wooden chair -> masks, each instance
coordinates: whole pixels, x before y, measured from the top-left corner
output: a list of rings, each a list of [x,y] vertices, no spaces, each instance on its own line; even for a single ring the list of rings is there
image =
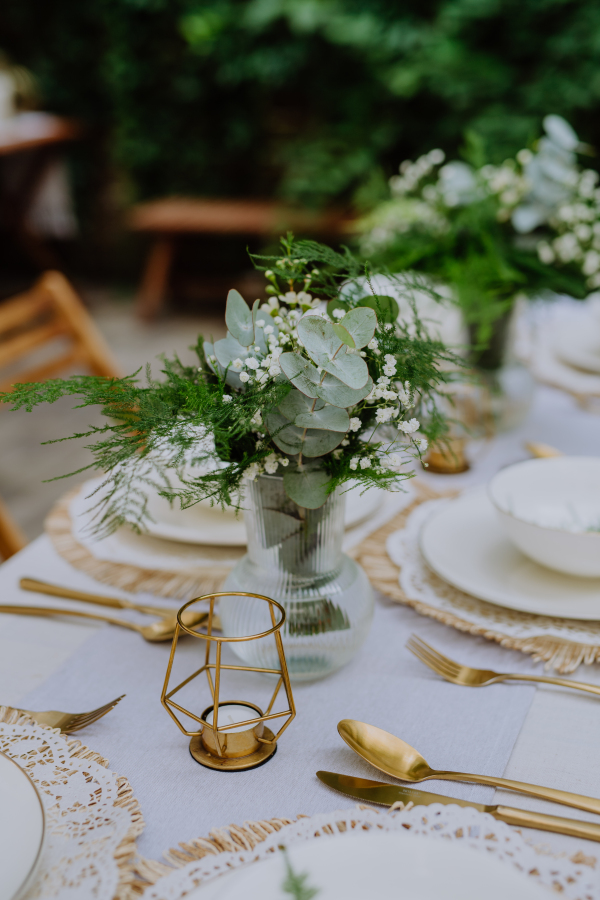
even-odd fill
[[[273,201],[172,197],[139,204],[130,212],[129,225],[132,230],[151,235],[153,239],[138,292],[136,308],[139,316],[145,319],[153,319],[163,305],[174,255],[177,237],[187,234],[210,234],[272,237],[290,230],[302,234],[338,237],[350,233],[353,227],[352,221],[338,209],[322,212],[286,207]]]
[[[45,273],[29,291],[0,303],[0,392],[9,392],[13,384],[18,383],[43,381],[69,369],[80,367],[88,368],[94,374],[107,377],[120,377],[119,367],[105,341],[68,280],[60,272],[50,271]],[[25,538],[0,499],[0,556],[7,558],[26,545]],[[55,339],[61,339],[62,346],[41,362],[22,368],[22,362],[37,352],[49,353]]]

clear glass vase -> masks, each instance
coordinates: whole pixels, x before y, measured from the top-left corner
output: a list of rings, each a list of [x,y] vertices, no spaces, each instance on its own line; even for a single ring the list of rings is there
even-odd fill
[[[291,679],[297,682],[317,679],[331,673],[348,662],[365,639],[370,627],[374,606],[373,593],[366,575],[359,565],[342,552],[345,498],[339,490],[332,494],[322,508],[314,509],[301,508],[285,494],[282,477],[263,475],[248,485],[243,504],[249,551],[236,565],[226,580],[223,590],[250,591],[276,599],[286,609],[286,622],[281,633]],[[259,633],[271,627],[266,603],[250,598],[223,597],[218,605],[223,631],[226,636],[239,636]],[[247,664],[275,668],[276,654],[272,637],[234,645],[235,651]]]

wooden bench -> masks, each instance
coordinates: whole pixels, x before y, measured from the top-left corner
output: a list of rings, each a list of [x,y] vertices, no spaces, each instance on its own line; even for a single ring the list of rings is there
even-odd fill
[[[297,234],[314,236],[339,237],[353,232],[352,220],[338,209],[320,212],[283,206],[273,201],[188,198],[171,197],[140,204],[130,210],[129,225],[132,230],[153,235],[153,241],[145,266],[136,301],[136,312],[144,319],[153,319],[163,305],[172,265],[177,236],[187,234],[208,234],[254,236],[269,238],[290,230]]]

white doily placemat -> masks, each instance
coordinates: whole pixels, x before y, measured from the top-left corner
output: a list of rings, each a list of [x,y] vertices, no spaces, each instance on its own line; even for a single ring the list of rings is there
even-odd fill
[[[0,750],[15,760],[34,781],[43,800],[46,818],[46,838],[37,874],[22,900],[132,900],[140,895],[139,882],[134,873],[135,843],[144,826],[138,803],[127,780],[110,771],[106,760],[74,739],[54,729],[39,725],[19,711],[0,706]]]
[[[145,900],[178,900],[202,883],[240,866],[268,857],[282,844],[286,846],[316,838],[324,839],[351,831],[356,834],[367,834],[378,831],[410,833],[434,840],[456,841],[483,853],[491,855],[568,900],[596,900],[600,895],[594,857],[586,857],[582,852],[571,858],[554,856],[528,843],[519,832],[472,808],[437,804],[412,808],[410,803],[404,810],[382,812],[362,806],[335,812],[300,818],[292,823],[282,820],[244,823],[242,827],[232,826],[212,830],[210,837],[186,844],[168,855],[170,862],[179,867],[163,875],[144,895]]]

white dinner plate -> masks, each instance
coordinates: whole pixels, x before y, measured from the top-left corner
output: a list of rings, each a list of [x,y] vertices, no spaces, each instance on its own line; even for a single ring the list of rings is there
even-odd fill
[[[556,330],[554,346],[556,354],[562,362],[581,370],[594,373],[600,373],[600,319],[592,316],[579,316],[572,320],[561,323],[560,328]]]
[[[246,533],[241,511],[236,517],[234,509],[222,509],[217,506],[211,507],[208,501],[201,501],[193,506],[183,510],[176,504],[170,505],[166,499],[155,493],[148,497],[148,510],[154,521],[147,523],[146,531],[153,536],[179,542],[224,546],[246,546]],[[346,501],[345,524],[346,528],[354,527],[376,511],[385,496],[385,492],[377,488],[370,488],[366,490],[358,483],[344,494]]]
[[[45,824],[43,805],[36,787],[33,782],[20,766],[4,753],[0,752],[0,900],[14,900],[22,894],[34,873],[41,853]]]
[[[443,900],[506,900],[513,897],[522,900],[543,900],[548,897],[547,891],[510,865],[458,843],[409,834],[378,833],[362,835],[348,834],[297,843],[288,848],[288,856],[295,874],[306,874],[305,886],[317,889],[316,900]],[[188,894],[188,900],[275,900],[291,895],[282,890],[286,872],[283,854],[277,853],[268,859],[247,865],[228,874],[220,876]]]
[[[600,578],[588,578],[572,576],[548,569],[524,556],[506,536],[485,487],[466,492],[457,498],[440,505],[422,527],[419,539],[420,548],[427,563],[442,579],[472,596],[506,607],[535,614],[586,620],[600,620]]]

